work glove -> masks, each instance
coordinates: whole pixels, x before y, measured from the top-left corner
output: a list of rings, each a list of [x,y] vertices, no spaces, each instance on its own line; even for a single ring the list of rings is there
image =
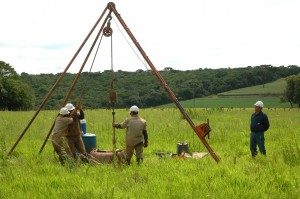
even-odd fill
[[[119,124],[114,124],[113,122],[112,126],[115,128],[121,128],[121,125]]]
[[[145,149],[148,145],[148,141],[147,139],[144,143],[144,144]]]

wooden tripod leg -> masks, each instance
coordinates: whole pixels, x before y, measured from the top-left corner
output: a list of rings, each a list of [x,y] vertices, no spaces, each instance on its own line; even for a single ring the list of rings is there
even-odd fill
[[[101,20],[108,8],[106,7],[99,18],[94,25],[79,48],[76,52],[67,66],[63,72],[57,80],[49,92],[46,96],[44,100],[41,104],[37,111],[36,111],[34,115],[27,125],[21,133],[19,137],[13,146],[8,153],[8,155],[11,155],[15,148],[18,144],[27,131],[28,129],[31,125],[40,111],[48,100],[56,88],[58,84],[62,79],[66,73],[77,56],[89,38],[94,31],[97,26]]]

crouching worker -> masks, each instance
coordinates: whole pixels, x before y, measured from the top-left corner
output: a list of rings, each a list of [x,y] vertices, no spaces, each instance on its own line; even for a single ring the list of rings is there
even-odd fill
[[[125,144],[126,142],[125,155],[126,162],[129,166],[135,149],[136,159],[137,157],[137,163],[140,164],[143,160],[143,147],[147,147],[148,145],[148,136],[146,126],[146,121],[138,116],[139,110],[140,109],[136,106],[132,106],[130,109],[130,113],[131,117],[127,119],[122,123],[118,124],[113,124],[113,127],[122,129],[126,128],[126,139]]]
[[[84,161],[87,161],[86,156],[87,155],[86,152],[85,148],[81,135],[81,133],[79,121],[80,119],[84,118],[84,114],[81,108],[82,107],[74,107],[73,104],[69,103],[65,106],[70,112],[70,116],[73,120],[73,122],[69,124],[69,125],[67,133],[67,140],[71,151],[74,158],[78,158],[78,156],[82,158],[83,158]]]
[[[51,137],[52,143],[55,151],[58,155],[59,156],[59,160],[63,166],[64,162],[70,153],[70,150],[67,144],[66,137],[66,136],[68,129],[68,125],[72,123],[73,121],[73,119],[69,117],[69,113],[68,109],[64,107],[60,110],[59,115],[56,119],[55,122]]]

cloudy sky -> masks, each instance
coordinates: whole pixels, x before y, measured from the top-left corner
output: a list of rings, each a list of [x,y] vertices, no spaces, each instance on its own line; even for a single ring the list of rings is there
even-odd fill
[[[300,65],[300,0],[167,0],[115,0],[116,8],[156,67],[160,69],[167,67],[183,70],[203,68],[245,67],[251,65],[271,64],[275,66]],[[109,1],[97,0],[0,0],[0,60],[8,63],[14,67],[18,73],[24,72],[32,74],[62,72]],[[138,58],[122,35],[123,30],[119,31],[117,19],[113,17],[112,25],[113,31],[113,61],[114,69],[132,71],[145,68],[144,64]],[[110,38],[103,38],[99,52],[92,71],[101,71],[110,69]],[[90,45],[91,40],[69,70],[75,73],[81,65],[86,52]],[[88,71],[92,63],[90,58],[84,70]]]

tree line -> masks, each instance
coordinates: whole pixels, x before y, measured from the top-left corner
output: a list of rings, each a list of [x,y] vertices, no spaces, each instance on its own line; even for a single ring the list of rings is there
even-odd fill
[[[168,67],[160,72],[179,100],[185,100],[194,98],[207,96],[235,89],[268,83],[281,78],[299,74],[300,72],[300,67],[295,65],[275,67],[271,65],[263,65],[259,66],[249,66],[245,68],[240,68],[202,69],[182,71],[173,69]],[[117,94],[117,100],[116,107],[128,107],[134,104],[143,107],[152,107],[171,102],[167,94],[151,71],[139,70],[132,72],[122,71],[120,70],[115,72],[116,81],[115,82],[115,90]],[[109,71],[87,73],[89,72],[83,72],[69,100],[74,103],[80,101],[85,108],[110,108],[108,96],[111,86],[113,73]],[[24,83],[30,85],[33,89],[35,94],[34,107],[38,106],[42,101],[60,74],[44,74],[34,75],[22,73],[20,77]],[[65,96],[76,74],[67,73],[45,106],[46,109],[58,109],[62,104]]]
[[[24,110],[31,109],[34,105],[36,103],[35,98],[34,91],[30,85],[24,82],[21,76],[17,74],[13,67],[9,65],[9,64],[2,61],[0,61],[0,110]]]
[[[234,89],[268,83],[280,78],[287,77],[287,88],[285,94],[285,100],[289,101],[292,105],[297,103],[299,107],[300,86],[299,77],[300,67],[295,65],[276,67],[269,65],[262,65],[253,67],[239,68],[203,69],[182,71],[173,69],[168,67],[160,72],[179,100],[184,100],[216,94]],[[20,75],[16,73],[12,66],[0,60],[0,110],[23,110],[36,109],[41,103],[55,82],[61,74],[43,74],[35,75],[24,73]],[[171,102],[167,94],[151,71],[138,70],[134,72],[120,71],[114,72],[116,79],[114,83],[115,90],[117,94],[117,100],[116,107],[128,107],[134,104],[143,107],[151,107],[160,105]],[[113,72],[111,70],[100,72],[83,72],[69,100],[74,103],[80,101],[85,108],[110,108],[108,94],[111,88]],[[57,109],[61,107],[67,92],[76,75],[67,73],[45,105],[45,109]]]

